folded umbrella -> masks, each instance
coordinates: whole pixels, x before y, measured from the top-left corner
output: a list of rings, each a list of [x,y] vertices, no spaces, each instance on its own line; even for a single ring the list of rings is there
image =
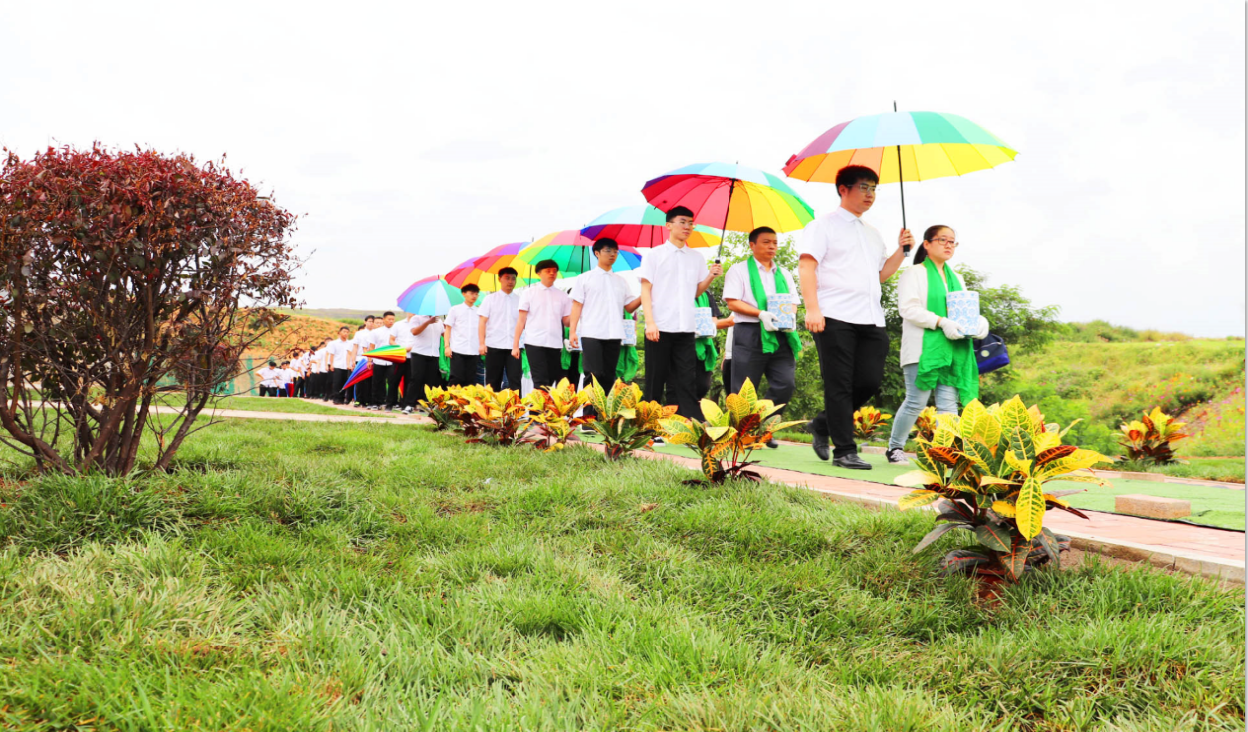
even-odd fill
[[[381,346],[373,350],[364,352],[363,356],[395,363],[404,363],[407,359],[407,351],[402,345],[391,345]]]
[[[359,382],[372,376],[373,369],[372,362],[365,359],[358,362],[343,386],[342,392]]]

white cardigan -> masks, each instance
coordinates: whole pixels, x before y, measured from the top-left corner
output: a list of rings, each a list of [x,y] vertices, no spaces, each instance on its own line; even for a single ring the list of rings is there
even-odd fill
[[[922,350],[924,330],[937,330],[937,323],[940,317],[927,309],[928,289],[928,277],[927,268],[923,265],[909,267],[900,275],[897,287],[897,300],[899,313],[903,319],[902,328],[902,340],[900,352],[900,366],[919,362]],[[946,266],[946,275],[957,279],[958,283],[965,289],[965,285],[952,267]]]

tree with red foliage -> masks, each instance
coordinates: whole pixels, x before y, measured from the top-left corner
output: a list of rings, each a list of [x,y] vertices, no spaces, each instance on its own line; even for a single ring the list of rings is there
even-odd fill
[[[296,217],[261,196],[253,186],[218,163],[198,164],[188,155],[163,155],[152,150],[116,151],[97,146],[90,150],[50,148],[25,161],[9,152],[0,173],[0,297],[0,383],[9,386],[0,405],[0,441],[34,459],[37,469],[70,473],[99,472],[120,477],[134,470],[144,432],[154,435],[153,469],[165,470],[194,425],[199,414],[214,398],[214,389],[233,378],[241,353],[284,318],[275,308],[298,306],[292,276],[299,263],[289,239]],[[158,395],[157,382],[171,374],[183,385],[179,392]],[[173,405],[178,414],[162,414],[153,407]]]

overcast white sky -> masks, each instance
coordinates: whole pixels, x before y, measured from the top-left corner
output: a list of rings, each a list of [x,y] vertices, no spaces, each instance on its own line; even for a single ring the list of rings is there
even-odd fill
[[[1021,152],[1015,161],[989,171],[906,186],[908,222],[916,234],[933,222],[953,225],[962,244],[957,257],[1044,304],[1059,304],[1065,320],[1103,318],[1116,323],[1216,336],[1245,333],[1245,9],[1242,2],[873,3],[593,2],[469,3],[83,2],[1,1],[0,145],[26,155],[50,143],[140,145],[227,159],[302,217],[296,241],[312,257],[300,277],[308,307],[390,308],[405,286],[496,245],[581,226],[608,209],[643,202],[639,190],[647,179],[694,162],[738,162],[778,173],[788,157],[832,125],[854,117],[899,108],[957,113],[978,122]],[[896,185],[884,188],[868,218],[891,240],[901,224]],[[820,213],[837,204],[832,185],[791,183]]]

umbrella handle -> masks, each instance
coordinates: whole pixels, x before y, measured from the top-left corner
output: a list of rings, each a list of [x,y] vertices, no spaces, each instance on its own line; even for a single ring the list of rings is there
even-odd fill
[[[902,173],[902,161],[900,145],[895,148],[897,149],[899,184],[903,222],[903,229],[907,229],[906,222],[904,196],[904,177]],[[911,249],[909,245],[903,245],[903,256],[909,256]],[[894,112],[897,112],[897,105],[894,100]]]

